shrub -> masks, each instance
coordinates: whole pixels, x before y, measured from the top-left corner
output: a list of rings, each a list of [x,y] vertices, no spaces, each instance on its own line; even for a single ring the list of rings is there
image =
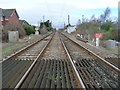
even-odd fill
[[[23,26],[25,30],[27,35],[34,34],[35,32],[34,26],[29,25],[25,25]]]
[[[7,41],[8,39],[8,31],[18,31],[19,32],[19,36],[22,37],[26,35],[26,33],[22,26],[21,25],[17,25],[16,23],[16,25],[11,23],[6,24],[3,28],[2,33],[2,39],[3,41]]]

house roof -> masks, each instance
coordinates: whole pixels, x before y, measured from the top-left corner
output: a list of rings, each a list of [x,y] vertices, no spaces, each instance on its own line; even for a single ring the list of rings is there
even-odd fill
[[[19,17],[16,11],[16,9],[1,9],[0,7],[0,17],[3,16],[7,17],[6,18],[10,17],[13,13],[14,11],[16,13],[18,17],[19,19]]]
[[[29,25],[29,23],[27,21],[23,20],[19,20],[22,25],[25,24]]]

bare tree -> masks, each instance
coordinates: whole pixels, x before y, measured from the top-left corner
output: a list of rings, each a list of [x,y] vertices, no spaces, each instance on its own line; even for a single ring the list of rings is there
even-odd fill
[[[104,12],[104,14],[101,14],[100,17],[100,21],[103,22],[104,22],[109,19],[109,18],[111,11],[109,7],[108,6]]]
[[[3,27],[2,34],[2,40],[7,41],[8,39],[8,31],[18,31],[19,32],[19,36],[22,37],[26,35],[26,33],[22,26],[21,25],[17,25],[16,23],[16,25],[12,23],[8,23]]]

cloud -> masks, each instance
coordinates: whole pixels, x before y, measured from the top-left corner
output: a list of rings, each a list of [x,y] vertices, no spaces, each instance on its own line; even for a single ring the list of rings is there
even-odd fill
[[[13,7],[21,9],[31,8],[36,6],[37,5],[41,6],[39,5],[43,4],[51,7],[51,5],[58,5],[58,4],[62,6],[66,5],[71,7],[75,7],[81,9],[96,8],[104,8],[108,6],[111,7],[117,7],[118,5],[119,0],[28,0],[30,1],[26,0],[18,0],[20,1],[16,0],[1,0],[0,3],[0,7],[7,8]]]
[[[75,23],[77,19],[81,17],[82,14],[86,13],[87,12],[83,12],[83,11],[87,11],[89,9],[106,8],[108,5],[111,8],[117,8],[118,4],[118,1],[120,0],[18,0],[20,1],[16,0],[0,0],[0,8],[16,8],[17,11],[21,19],[24,19],[33,24],[37,23],[37,22],[42,20],[43,15],[44,15],[46,20],[48,19],[52,20],[54,24],[59,23],[57,24],[65,22],[66,24],[67,22],[67,15],[70,14],[71,16],[71,22],[74,23]],[[81,10],[83,10],[82,13],[81,11]]]

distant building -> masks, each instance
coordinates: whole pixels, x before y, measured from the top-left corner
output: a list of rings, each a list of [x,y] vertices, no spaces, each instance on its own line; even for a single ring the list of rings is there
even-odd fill
[[[9,24],[19,27],[22,31],[23,29],[22,25],[21,25],[19,20],[19,16],[16,10],[17,9],[4,9],[0,8],[0,28],[2,26],[3,27],[8,24]]]
[[[25,31],[21,24],[20,24],[19,20],[19,16],[16,10],[17,9],[4,9],[0,8],[0,28],[2,28],[6,27],[7,29],[6,28],[7,31],[16,30],[19,32],[20,36],[20,37],[25,35]],[[6,37],[7,33],[6,31],[5,33],[3,28],[4,36],[3,34],[3,39]]]
[[[68,26],[66,30],[64,31],[67,31],[69,33],[76,31],[76,26]]]
[[[29,23],[25,20],[19,20],[21,25],[29,25]]]
[[[20,25],[19,18],[19,16],[16,10],[17,9],[1,9],[0,7],[0,16],[1,20],[0,20],[3,26],[4,26],[9,23],[12,23],[16,25]]]

